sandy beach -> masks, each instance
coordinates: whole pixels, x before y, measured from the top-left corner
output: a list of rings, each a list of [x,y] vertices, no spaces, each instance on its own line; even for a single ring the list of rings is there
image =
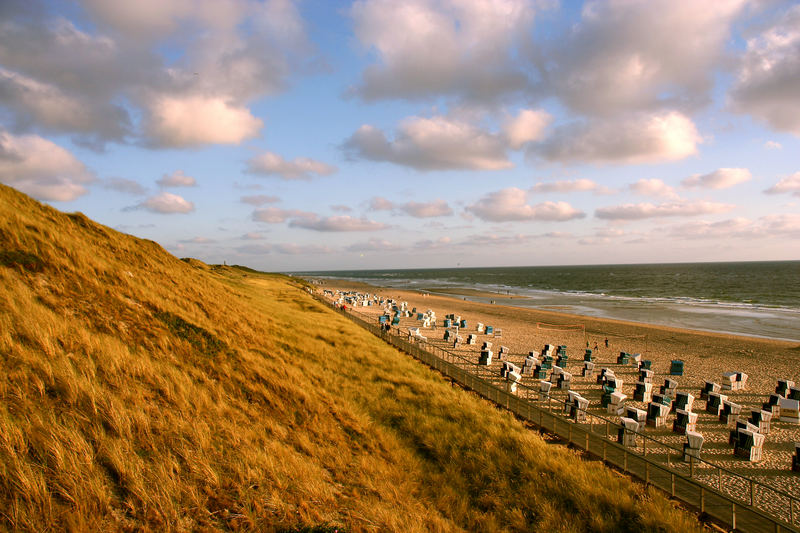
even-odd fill
[[[502,338],[478,334],[478,345],[460,345],[456,351],[477,361],[482,340],[492,340],[496,351],[500,344],[510,349],[512,362],[520,363],[530,350],[540,351],[545,344],[566,345],[569,362],[567,369],[573,376],[573,388],[589,399],[591,411],[608,417],[600,405],[600,386],[592,379],[580,377],[586,341],[595,352],[596,370],[608,365],[624,381],[623,392],[628,395],[628,404],[647,409],[644,403],[632,401],[638,370],[633,366],[616,365],[616,358],[620,351],[642,354],[642,359],[652,360],[654,391],[665,382],[672,359],[685,361],[684,376],[673,377],[678,383],[678,389],[695,395],[694,412],[699,413],[697,429],[705,438],[702,457],[728,469],[792,494],[800,494],[800,474],[790,471],[794,442],[800,442],[800,427],[773,419],[770,432],[766,437],[761,461],[754,463],[733,455],[733,446],[728,445],[729,428],[715,416],[705,412],[705,401],[698,398],[705,379],[721,383],[722,373],[728,371],[745,372],[749,377],[745,391],[724,391],[729,400],[742,405],[742,418],[749,417],[751,409],[760,407],[776,389],[778,379],[788,379],[800,384],[800,344],[791,342],[696,331],[638,323],[573,315],[550,309],[545,310],[514,306],[514,299],[505,295],[460,289],[457,296],[377,287],[345,280],[322,280],[320,287],[326,289],[353,290],[407,302],[409,309],[415,307],[421,312],[431,309],[437,314],[438,328],[423,329],[423,335],[444,347],[442,321],[446,314],[456,313],[469,324],[463,333],[473,333],[478,322],[502,330]],[[646,433],[674,446],[681,447],[686,437],[671,432],[674,413],[668,417],[668,428],[647,428]],[[383,312],[379,306],[358,307],[357,312],[376,316]],[[421,326],[412,316],[401,320],[400,329]],[[582,325],[586,330],[547,329],[551,325]],[[471,301],[472,297],[493,298],[494,304]],[[528,375],[523,377],[523,384],[534,385],[538,381]],[[489,371],[499,374],[500,363],[496,359]]]

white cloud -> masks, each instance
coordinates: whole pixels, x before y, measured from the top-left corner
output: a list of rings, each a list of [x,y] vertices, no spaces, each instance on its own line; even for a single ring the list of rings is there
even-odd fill
[[[178,241],[183,244],[212,244],[217,242],[212,239],[205,237],[195,237],[191,239],[182,240]]]
[[[261,175],[276,175],[285,180],[308,180],[315,176],[320,176],[329,175],[337,171],[336,167],[305,157],[296,158],[290,161],[285,160],[282,156],[271,152],[265,152],[247,161],[247,173]]]
[[[531,148],[531,152],[551,161],[566,163],[594,163],[639,164],[665,162],[679,160],[697,153],[697,146],[702,140],[693,123],[688,117],[678,112],[673,111],[650,114],[639,114],[627,117],[570,124],[558,127],[551,136],[542,143]]]
[[[564,180],[552,182],[539,182],[530,189],[532,193],[558,193],[581,192],[593,192],[596,194],[607,194],[610,192],[608,188],[601,186],[593,181],[588,179],[583,178],[574,180]]]
[[[529,243],[534,236],[522,234],[507,235],[487,234],[481,235],[470,235],[458,244],[464,246],[474,246],[478,247],[493,246],[517,246]]]
[[[552,116],[546,112],[541,110],[522,109],[516,117],[510,118],[503,124],[503,133],[509,146],[513,149],[518,150],[528,143],[540,140],[544,135],[545,128],[552,122]]]
[[[645,196],[664,197],[677,199],[678,195],[673,187],[668,185],[660,179],[641,179],[636,182],[628,186],[630,190],[637,194]]]
[[[648,0],[644,1],[589,1],[584,4],[581,19],[564,38],[557,41],[542,72],[550,89],[572,109],[581,113],[610,116],[625,111],[681,107],[705,102],[714,82],[713,71],[721,62],[732,21],[745,4],[745,0],[721,0],[702,5],[694,0]]]
[[[189,213],[195,210],[194,204],[177,195],[165,191],[148,198],[136,207],[142,209],[161,214],[184,214]]]
[[[279,197],[268,195],[251,195],[247,196],[242,196],[239,200],[243,203],[259,206],[270,203],[276,203],[280,201]]]
[[[473,205],[468,206],[465,210],[483,220],[495,222],[532,220],[549,221],[565,221],[585,217],[584,213],[574,208],[566,202],[544,202],[532,206],[527,204],[527,192],[518,188],[509,188],[489,193]]]
[[[148,114],[145,120],[145,129],[156,145],[160,147],[179,148],[196,147],[212,144],[238,144],[245,140],[256,136],[264,124],[261,120],[253,116],[247,108],[220,97],[190,96],[161,96],[153,99],[148,106]]]
[[[764,216],[754,220],[741,217],[714,222],[700,221],[674,226],[668,229],[667,233],[673,237],[687,239],[754,239],[789,238],[800,239],[800,214],[777,214]]]
[[[678,201],[668,203],[654,204],[650,203],[628,204],[599,208],[594,212],[597,218],[608,220],[639,220],[653,218],[680,216],[693,216],[726,212],[734,209],[734,205],[702,201],[691,202],[687,201]]]
[[[372,211],[392,210],[396,207],[392,202],[382,197],[373,197],[369,203],[368,209]]]
[[[252,215],[252,219],[255,221],[269,223],[281,223],[292,217],[301,216],[313,216],[313,214],[296,210],[289,210],[273,207],[255,209]]]
[[[453,211],[445,200],[438,199],[431,202],[425,202],[421,203],[412,201],[399,206],[399,209],[403,212],[411,216],[418,218],[427,218],[445,216],[449,216],[453,214]]]
[[[684,187],[691,188],[699,188],[722,189],[729,188],[740,183],[748,181],[752,178],[750,171],[745,168],[722,168],[704,175],[697,174],[685,179],[681,182]]]
[[[426,239],[418,241],[413,244],[413,248],[420,250],[433,250],[444,249],[450,247],[452,243],[452,239],[448,236],[444,236],[437,239]]]
[[[747,113],[764,122],[774,129],[789,132],[800,137],[800,5],[794,5],[778,20],[760,35],[747,41],[747,48],[730,95],[733,108],[742,113]]]
[[[181,170],[177,170],[170,175],[164,174],[156,183],[161,187],[193,187],[197,185],[195,178],[187,175]]]
[[[783,148],[782,144],[776,141],[768,141],[764,143],[764,148],[768,149],[769,150],[779,150]]]
[[[777,194],[792,193],[796,196],[800,196],[800,170],[788,176],[782,178],[774,185],[763,192],[768,194]]]
[[[264,236],[260,233],[254,232],[250,232],[243,234],[241,238],[244,240],[263,240]]]
[[[401,122],[394,140],[388,140],[382,131],[370,125],[362,125],[342,146],[350,157],[378,161],[385,161],[425,171],[462,169],[469,170],[492,170],[508,168],[512,166],[506,155],[506,148],[503,140],[500,136],[484,131],[470,123],[441,116],[436,116],[431,118],[411,117]]]
[[[371,238],[367,242],[355,243],[345,248],[349,251],[356,252],[378,252],[397,251],[402,249],[403,247],[384,239]]]
[[[365,47],[375,52],[378,62],[367,67],[356,93],[368,100],[386,98],[416,98],[447,94],[482,100],[493,99],[505,93],[521,90],[527,83],[527,77],[514,66],[513,53],[516,44],[528,31],[534,17],[533,4],[524,0],[480,1],[461,2],[428,0],[412,0],[401,2],[390,0],[362,0],[354,3],[350,11],[353,18],[355,35]]]
[[[40,200],[57,201],[71,201],[88,192],[85,185],[95,180],[92,173],[68,151],[52,142],[36,135],[14,135],[0,128],[0,181]]]
[[[321,217],[315,214],[304,214],[291,219],[289,223],[290,227],[302,228],[323,232],[375,231],[385,229],[389,226],[384,224],[364,218],[356,218],[345,215],[341,216]]]
[[[102,181],[102,186],[106,189],[132,195],[146,195],[147,189],[137,181],[123,178],[110,178]]]

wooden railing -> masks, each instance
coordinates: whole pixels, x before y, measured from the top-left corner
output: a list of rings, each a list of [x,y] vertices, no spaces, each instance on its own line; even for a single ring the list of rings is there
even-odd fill
[[[494,383],[486,367],[431,342],[410,338],[397,326],[387,331],[374,322],[374,318],[349,308],[343,315],[400,350],[411,355],[474,392],[567,441],[582,450],[661,490],[734,529],[746,532],[783,531],[800,532],[800,496],[793,495],[705,460],[689,457],[689,463],[683,461],[683,451],[644,433],[634,432],[641,446],[626,447],[615,440],[622,426],[614,421],[582,409],[586,420],[579,423],[564,415],[566,401],[520,383],[515,393],[508,392],[505,386]],[[335,309],[334,304],[317,294],[313,294],[317,300]]]

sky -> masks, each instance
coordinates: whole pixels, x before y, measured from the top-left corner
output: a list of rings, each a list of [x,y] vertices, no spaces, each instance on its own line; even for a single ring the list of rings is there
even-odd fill
[[[353,2],[269,0],[3,0],[0,4],[0,181],[66,212],[81,212],[104,225],[157,242],[174,255],[271,271],[775,260],[800,260],[800,3],[771,0],[621,0],[574,2],[551,0],[358,0]]]

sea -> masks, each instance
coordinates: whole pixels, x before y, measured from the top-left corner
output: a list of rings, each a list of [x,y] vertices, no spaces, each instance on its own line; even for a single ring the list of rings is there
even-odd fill
[[[800,341],[800,261],[772,261],[768,262],[748,262],[510,267],[296,272],[292,274],[306,278],[347,279],[387,287],[434,291],[482,302],[492,302],[583,315],[692,329],[794,341]],[[466,289],[493,292],[498,296],[482,296],[462,291]]]

